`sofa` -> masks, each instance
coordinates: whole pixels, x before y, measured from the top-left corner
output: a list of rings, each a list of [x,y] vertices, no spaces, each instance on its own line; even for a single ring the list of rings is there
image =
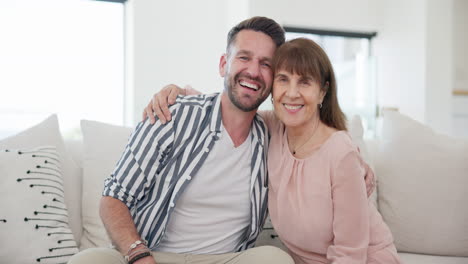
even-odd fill
[[[67,259],[80,250],[92,247],[109,246],[110,242],[99,218],[98,208],[104,179],[111,172],[124,148],[132,129],[89,120],[81,120],[81,139],[63,141],[59,128],[58,116],[53,115],[37,125],[6,139],[0,139],[0,258],[0,263],[66,263]],[[380,137],[370,140],[364,139],[362,123],[359,117],[354,117],[348,125],[351,136],[360,149],[364,158],[376,172],[377,187],[370,199],[377,207],[394,235],[396,246],[404,264],[459,264],[468,262],[468,142],[435,133],[429,128],[397,112],[386,112],[383,118]],[[284,248],[268,219],[256,245],[272,245]],[[48,184],[39,184],[45,179]]]

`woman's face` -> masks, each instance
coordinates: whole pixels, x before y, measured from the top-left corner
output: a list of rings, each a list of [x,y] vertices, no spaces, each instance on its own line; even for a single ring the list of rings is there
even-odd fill
[[[300,127],[307,128],[307,126],[315,124],[315,118],[319,118],[318,105],[323,101],[324,94],[318,82],[312,76],[303,76],[283,70],[279,70],[275,72],[273,87],[273,94],[275,114],[287,127]]]

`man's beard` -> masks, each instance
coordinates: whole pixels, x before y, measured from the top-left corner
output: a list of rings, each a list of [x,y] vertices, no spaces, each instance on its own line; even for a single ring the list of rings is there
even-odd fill
[[[253,80],[261,84],[262,87],[258,88],[261,89],[266,89],[265,84],[263,81],[258,78],[252,78],[249,76],[245,74],[238,73],[234,77],[232,82],[230,78],[225,78],[224,81],[224,85],[229,97],[231,101],[236,107],[242,111],[246,112],[250,112],[257,109],[264,100],[268,97],[268,92],[265,96],[257,98],[252,104],[247,105],[242,103],[238,93],[234,90],[237,83],[238,84],[239,77],[243,77],[247,79]]]

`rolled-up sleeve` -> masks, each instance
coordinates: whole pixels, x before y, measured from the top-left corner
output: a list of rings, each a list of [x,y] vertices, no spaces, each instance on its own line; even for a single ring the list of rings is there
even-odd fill
[[[132,208],[137,200],[141,199],[145,195],[145,190],[151,187],[155,181],[160,167],[172,145],[173,139],[173,122],[169,122],[163,125],[158,121],[152,126],[147,119],[146,121],[139,123],[135,130],[130,137],[126,147],[112,174],[105,180],[104,185],[103,196],[109,196],[117,199],[123,202],[128,208]]]
[[[369,208],[364,177],[366,170],[362,160],[357,152],[351,151],[340,160],[332,173],[332,180],[333,218],[333,231],[334,237],[333,244],[327,249],[327,258],[334,264],[354,264],[358,264],[366,263],[370,229],[369,224]]]

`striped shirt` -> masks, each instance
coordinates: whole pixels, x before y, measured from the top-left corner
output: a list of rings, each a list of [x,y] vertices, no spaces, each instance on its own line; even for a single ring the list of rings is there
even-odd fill
[[[178,97],[175,104],[169,108],[174,118],[163,126],[158,119],[153,126],[147,120],[138,124],[111,176],[106,179],[103,194],[120,200],[128,207],[140,236],[148,241],[149,248],[155,249],[164,235],[168,220],[178,198],[187,185],[203,164],[210,151],[219,137],[222,127],[220,94]],[[252,147],[250,196],[251,204],[251,218],[250,225],[239,244],[233,251],[241,251],[253,246],[266,218],[267,210],[267,196],[268,188],[266,155],[268,151],[268,137],[266,125],[260,116],[256,115],[252,123],[250,137]]]

